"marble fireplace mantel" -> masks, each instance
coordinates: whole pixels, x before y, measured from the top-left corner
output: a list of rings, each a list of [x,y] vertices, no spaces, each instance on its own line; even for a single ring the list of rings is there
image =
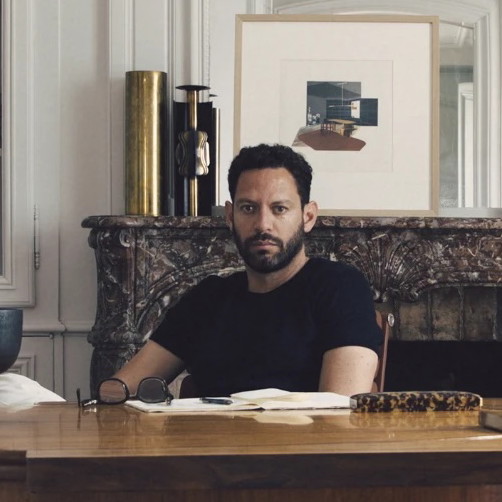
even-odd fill
[[[98,293],[96,320],[88,339],[94,348],[91,370],[91,387],[123,365],[140,347],[159,323],[166,309],[173,305],[188,289],[209,274],[225,275],[243,267],[236,252],[231,235],[222,217],[188,217],[92,216],[83,220],[82,227],[90,228],[89,245],[96,250]],[[346,217],[321,216],[307,240],[309,254],[347,262],[361,269],[371,284],[376,302],[386,301],[392,298],[414,303],[424,290],[453,285],[469,285],[490,286],[498,285],[502,278],[502,219],[492,218]]]

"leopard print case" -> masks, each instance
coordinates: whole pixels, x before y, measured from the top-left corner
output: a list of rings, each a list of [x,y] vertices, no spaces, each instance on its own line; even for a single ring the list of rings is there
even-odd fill
[[[408,391],[406,392],[394,392],[364,393],[351,396],[352,408],[354,412],[377,412],[400,411],[447,411],[470,410],[478,410],[482,403],[482,398],[477,394],[461,391]]]

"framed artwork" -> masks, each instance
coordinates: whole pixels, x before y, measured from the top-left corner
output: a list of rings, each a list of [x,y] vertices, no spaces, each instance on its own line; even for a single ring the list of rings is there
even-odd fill
[[[236,21],[234,154],[242,147],[265,143],[284,143],[305,156],[314,171],[311,198],[317,201],[322,214],[333,215],[417,216],[436,215],[439,203],[439,19],[433,16],[238,15]]]

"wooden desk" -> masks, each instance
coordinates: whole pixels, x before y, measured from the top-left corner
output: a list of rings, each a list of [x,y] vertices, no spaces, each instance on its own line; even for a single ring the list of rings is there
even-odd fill
[[[502,500],[502,460],[502,434],[478,427],[478,412],[460,412],[364,414],[337,411],[312,414],[301,412],[247,412],[189,416],[143,413],[124,406],[102,406],[81,412],[75,404],[44,404],[27,410],[0,409],[0,501],[5,502],[89,502],[147,501],[151,502],[284,501],[293,502],[336,501],[463,501]],[[489,400],[488,407],[502,409],[502,400]]]

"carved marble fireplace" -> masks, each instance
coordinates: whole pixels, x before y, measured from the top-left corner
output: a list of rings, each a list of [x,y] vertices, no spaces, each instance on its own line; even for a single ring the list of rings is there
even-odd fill
[[[377,309],[394,311],[396,319],[392,341],[396,347],[403,345],[407,357],[414,353],[420,353],[425,367],[430,364],[423,349],[425,341],[437,356],[439,346],[455,347],[459,344],[467,344],[467,357],[472,359],[473,349],[484,347],[491,354],[500,349],[502,325],[498,304],[501,290],[497,287],[502,279],[502,220],[491,218],[459,219],[455,218],[321,217],[308,238],[307,246],[310,254],[351,263],[364,272],[372,287]],[[96,250],[98,293],[96,320],[88,339],[94,348],[91,369],[91,390],[101,379],[109,376],[126,362],[143,344],[159,323],[163,315],[187,290],[209,274],[225,275],[243,267],[235,249],[231,234],[221,217],[174,217],[90,216],[83,221],[82,226],[90,229],[89,245]],[[403,356],[394,353],[390,344],[388,368],[397,390],[402,376],[391,374]],[[207,298],[208,302],[217,302],[218,298]],[[455,352],[445,358],[458,357]]]

